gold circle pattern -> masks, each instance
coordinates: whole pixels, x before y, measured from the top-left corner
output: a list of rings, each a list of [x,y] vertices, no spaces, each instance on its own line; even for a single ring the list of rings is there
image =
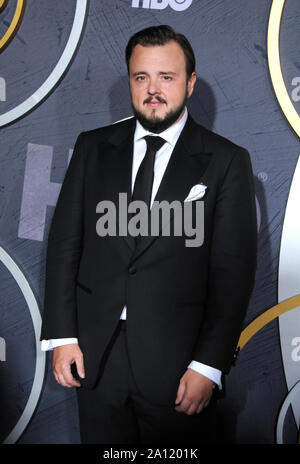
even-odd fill
[[[26,5],[26,0],[18,0],[14,16],[10,25],[6,32],[0,41],[0,52],[5,48],[14,36],[17,31],[21,21],[23,17],[24,10]],[[0,9],[5,5],[6,1],[7,0],[0,0]]]
[[[270,13],[269,19],[267,39],[268,59],[270,75],[276,96],[284,114],[297,135],[300,137],[300,117],[295,108],[291,100],[286,87],[283,76],[282,71],[280,57],[280,29],[282,16],[285,4],[285,0],[273,0]]]
[[[242,331],[238,344],[238,350],[241,350],[255,334],[263,328],[267,324],[281,315],[299,306],[300,306],[300,295],[296,295],[272,307],[263,313],[255,319]]]

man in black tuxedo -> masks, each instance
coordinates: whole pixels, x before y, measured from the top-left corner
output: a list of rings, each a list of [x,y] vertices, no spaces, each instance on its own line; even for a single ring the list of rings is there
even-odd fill
[[[246,150],[196,124],[186,111],[186,101],[191,96],[196,79],[194,53],[187,39],[166,25],[141,30],[131,38],[126,49],[126,55],[134,117],[110,126],[80,134],[59,197],[49,235],[47,259],[45,304],[41,339],[45,349],[54,348],[53,369],[56,380],[64,387],[77,387],[82,442],[87,443],[124,443],[182,441],[205,442],[204,431],[216,405],[215,394],[221,388],[221,375],[229,372],[253,285],[256,261],[256,214],[251,164]],[[132,207],[134,200],[143,201],[153,214],[155,203],[165,201],[170,206],[174,201],[183,208],[189,203],[195,235],[204,224],[203,244],[187,244],[187,230],[182,228],[182,234],[174,233],[176,214],[175,209],[158,234],[135,236],[134,227],[127,233],[104,233],[100,226],[105,217],[103,205],[120,205],[120,193],[126,194],[125,206]],[[105,218],[116,219],[116,230],[124,227],[123,214]],[[201,225],[197,215],[201,201],[205,207]],[[166,223],[171,233],[164,234]]]

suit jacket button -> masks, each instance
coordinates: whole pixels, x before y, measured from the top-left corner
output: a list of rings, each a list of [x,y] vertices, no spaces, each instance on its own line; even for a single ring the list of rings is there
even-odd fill
[[[134,275],[137,271],[137,270],[134,266],[130,266],[128,270],[130,275]]]

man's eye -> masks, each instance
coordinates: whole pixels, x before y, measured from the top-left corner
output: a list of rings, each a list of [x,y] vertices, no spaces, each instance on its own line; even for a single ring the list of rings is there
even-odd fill
[[[163,78],[163,80],[169,81],[167,80],[172,80],[171,76],[164,75]]]
[[[136,79],[138,81],[144,81],[145,80],[145,76],[137,76]]]

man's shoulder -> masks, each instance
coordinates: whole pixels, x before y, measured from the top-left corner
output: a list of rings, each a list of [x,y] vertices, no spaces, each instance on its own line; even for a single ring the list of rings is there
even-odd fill
[[[209,129],[194,121],[195,126],[193,127],[200,132],[203,146],[203,151],[207,153],[219,153],[225,155],[223,156],[230,155],[239,151],[246,152],[245,148],[242,147],[236,143],[222,135],[219,134]]]
[[[135,117],[129,117],[108,125],[89,130],[82,133],[86,141],[90,142],[101,141],[108,141],[116,137],[121,137],[128,136],[130,132],[134,129],[135,125]]]

